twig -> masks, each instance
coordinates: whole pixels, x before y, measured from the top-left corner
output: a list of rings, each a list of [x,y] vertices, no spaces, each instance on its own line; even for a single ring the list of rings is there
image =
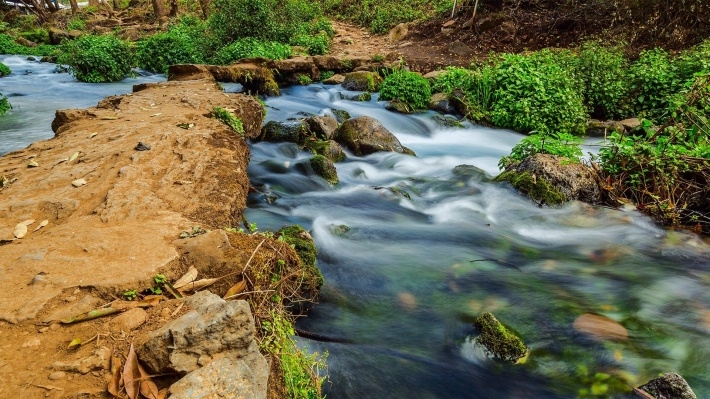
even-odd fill
[[[509,266],[514,268],[522,272],[523,270],[521,269],[517,266],[511,263],[505,261],[494,259],[479,259],[475,260],[471,260],[470,262],[472,263],[488,261],[489,262],[494,262]]]

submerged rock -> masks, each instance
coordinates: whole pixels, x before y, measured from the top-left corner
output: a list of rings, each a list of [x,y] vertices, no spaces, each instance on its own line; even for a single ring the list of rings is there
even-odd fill
[[[347,111],[338,109],[331,109],[331,110],[335,116],[336,120],[338,123],[342,123],[347,120],[351,118],[351,116]]]
[[[493,314],[486,312],[477,318],[474,324],[476,328],[480,333],[476,341],[482,345],[495,357],[510,363],[514,363],[528,354],[528,349],[520,338],[511,332],[497,320]]]
[[[333,162],[339,162],[345,159],[346,155],[341,145],[333,140],[307,140],[304,147],[308,149],[318,155],[324,156]]]
[[[307,174],[314,174],[321,177],[330,184],[337,184],[339,180],[338,179],[337,171],[334,165],[333,161],[322,155],[316,154],[311,158],[298,165],[300,169]]]
[[[496,178],[497,181],[506,181],[524,194],[543,205],[556,205],[571,200],[578,200],[593,204],[601,203],[601,189],[590,168],[580,163],[565,162],[564,158],[547,154],[536,154],[526,158],[518,164],[512,165]]]
[[[412,151],[402,145],[396,137],[390,132],[378,121],[372,117],[363,116],[345,121],[338,129],[335,134],[334,139],[339,143],[346,147],[356,155],[361,156],[368,155],[380,151],[386,151],[402,153],[414,155]]]
[[[674,399],[697,399],[697,397],[685,379],[677,373],[671,372],[658,377],[639,387],[641,389],[652,395],[655,398],[659,399],[663,398]]]

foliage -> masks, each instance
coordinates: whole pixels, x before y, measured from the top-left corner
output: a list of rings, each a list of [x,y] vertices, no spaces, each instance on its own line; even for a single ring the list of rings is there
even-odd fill
[[[331,71],[324,71],[320,73],[320,78],[321,80],[325,80],[329,79],[335,75],[335,72]]]
[[[582,80],[582,87],[585,104],[591,115],[603,120],[626,116],[622,114],[619,105],[621,100],[626,94],[629,88],[626,79],[627,61],[620,47],[606,47],[597,42],[587,42],[581,47],[576,65],[577,76]]]
[[[583,131],[587,116],[578,84],[573,75],[562,67],[556,58],[555,54],[549,51],[542,51],[531,55],[506,54],[500,55],[500,61],[493,67],[494,99],[491,105],[491,120],[495,126],[507,128],[526,133],[536,132],[546,134],[553,132],[575,134]]]
[[[525,195],[543,205],[558,205],[568,201],[568,197],[556,187],[551,184],[545,179],[534,175],[530,171],[519,172],[512,170],[507,170],[496,177],[495,181],[502,181],[510,183],[516,189]]]
[[[301,85],[308,85],[312,83],[312,79],[307,75],[303,74],[298,76],[298,80]]]
[[[6,34],[0,34],[0,54],[30,55],[42,56],[49,55],[55,51],[57,47],[44,44],[42,44],[36,47],[27,47],[16,43],[12,37]]]
[[[11,69],[1,62],[0,63],[0,77],[3,77],[11,74]]]
[[[373,33],[385,33],[397,24],[434,16],[446,11],[450,11],[453,4],[453,0],[435,0],[431,1],[421,0],[404,0],[393,2],[382,0],[320,0],[327,11],[338,16],[339,18],[354,22],[362,26],[369,27]]]
[[[296,46],[306,47],[309,55],[322,55],[327,53],[330,45],[330,37],[326,33],[322,32],[314,35],[304,34],[296,35],[291,39],[290,44]]]
[[[652,120],[659,120],[665,115],[669,105],[668,101],[670,95],[679,91],[684,83],[679,73],[677,63],[673,62],[670,56],[665,50],[657,48],[652,50],[643,51],[638,60],[631,65],[628,72],[631,87],[630,100],[631,106],[637,115],[646,117]]]
[[[137,55],[138,66],[149,71],[166,74],[170,65],[192,63],[200,63],[204,62],[201,56],[203,52],[201,46],[202,37],[204,28],[203,24],[190,18],[183,18],[180,22],[169,27],[167,31],[156,34],[140,42],[138,46]]]
[[[243,124],[240,118],[235,117],[233,113],[225,108],[219,107],[214,107],[212,113],[214,117],[229,127],[238,134],[243,137],[244,135],[244,131]]]
[[[49,34],[47,30],[43,28],[34,28],[29,30],[21,32],[19,36],[38,44],[49,44]]]
[[[705,74],[698,77],[680,93],[665,100],[669,105],[668,117],[660,127],[654,127],[651,121],[644,120],[639,131],[626,135],[615,133],[611,135],[609,145],[601,149],[599,155],[600,165],[609,185],[608,190],[614,198],[628,198],[635,202],[640,208],[665,223],[691,225],[703,231],[710,231],[710,196],[706,188],[710,185],[710,101],[710,75]]]
[[[81,16],[78,16],[71,19],[67,22],[66,28],[69,30],[77,30],[84,31],[86,28],[86,21],[85,17]]]
[[[2,115],[12,108],[7,98],[0,93],[0,115]]]
[[[214,62],[221,65],[227,65],[244,58],[253,58],[258,57],[270,59],[284,59],[292,56],[292,48],[288,45],[277,42],[262,41],[252,38],[244,38],[235,41],[217,52],[214,57]]]
[[[533,134],[521,140],[512,150],[510,155],[502,158],[499,162],[499,168],[504,169],[510,165],[521,161],[527,157],[540,153],[564,157],[572,161],[579,162],[583,154],[580,146],[582,139],[567,133],[551,133],[547,134]]]
[[[62,52],[58,60],[59,63],[67,64],[73,76],[80,81],[94,83],[113,82],[122,80],[131,70],[133,63],[133,54],[127,42],[121,40],[113,36],[84,35],[75,40],[63,42],[61,46]]]
[[[396,69],[387,75],[380,87],[380,100],[397,100],[405,104],[411,109],[425,109],[431,99],[431,87],[429,81],[418,74],[404,69]]]

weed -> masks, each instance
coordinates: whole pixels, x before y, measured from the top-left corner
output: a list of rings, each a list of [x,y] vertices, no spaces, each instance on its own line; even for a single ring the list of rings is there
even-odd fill
[[[540,153],[561,156],[578,163],[583,155],[580,146],[582,139],[567,133],[549,133],[547,134],[533,134],[521,140],[512,150],[510,155],[502,158],[499,162],[499,168],[504,169],[513,164],[521,161],[527,157]]]
[[[0,78],[11,74],[11,69],[1,62],[0,63]]]
[[[177,64],[196,63],[205,62],[202,55],[204,23],[188,18],[183,18],[177,23],[170,26],[167,31],[156,34],[138,43],[137,58],[138,65],[142,68],[156,73],[167,73],[169,66]]]
[[[418,74],[404,69],[397,69],[387,75],[380,87],[380,100],[396,100],[405,104],[409,109],[425,109],[431,98],[431,87],[429,81]]]
[[[128,290],[123,293],[123,296],[126,300],[131,301],[135,300],[136,299],[138,294],[136,290]]]
[[[299,75],[298,76],[298,80],[301,85],[308,85],[312,83],[312,80],[310,76],[303,74]]]
[[[320,73],[320,78],[321,80],[325,80],[329,79],[335,75],[336,74],[332,71],[324,71]]]
[[[376,62],[383,62],[385,59],[386,58],[382,55],[380,54],[376,54],[371,57],[371,61]]]
[[[224,108],[220,107],[213,107],[212,115],[223,123],[228,126],[235,132],[242,137],[244,136],[244,131],[243,124],[240,118],[238,118],[230,111]]]

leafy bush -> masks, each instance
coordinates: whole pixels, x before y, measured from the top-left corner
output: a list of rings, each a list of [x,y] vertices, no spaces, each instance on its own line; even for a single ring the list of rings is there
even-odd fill
[[[380,88],[380,100],[396,100],[400,101],[412,109],[425,109],[431,99],[431,87],[427,79],[416,73],[407,71],[403,69],[396,69],[386,77]]]
[[[399,23],[412,21],[417,19],[429,17],[451,10],[454,0],[402,0],[395,2],[380,0],[322,0],[321,2],[326,10],[340,18],[357,23],[362,26],[367,27],[374,33],[385,33]]]
[[[583,154],[579,144],[583,143],[581,138],[565,133],[551,133],[546,135],[540,134],[534,134],[524,138],[521,142],[514,146],[509,156],[502,158],[499,162],[499,168],[504,169],[510,165],[521,161],[527,157],[540,153],[565,157],[573,161],[579,162]]]
[[[667,112],[669,96],[680,91],[684,82],[678,70],[678,64],[674,62],[668,53],[662,49],[642,51],[639,59],[629,67],[629,78],[631,86],[630,98],[629,100],[636,114],[654,120],[659,120]]]
[[[204,51],[201,45],[203,33],[203,25],[199,23],[192,25],[192,19],[184,19],[179,23],[172,26],[165,32],[156,34],[140,42],[138,46],[137,55],[138,66],[149,71],[166,74],[170,65],[192,63],[199,63],[204,62],[202,55]]]
[[[692,80],[696,74],[710,72],[710,39],[708,39],[696,46],[681,53],[677,60],[678,68],[678,72],[682,80],[687,81]]]
[[[496,126],[503,127],[526,133],[536,132],[544,135],[552,132],[573,134],[582,133],[587,117],[578,83],[573,76],[556,62],[554,54],[546,51],[531,55],[503,54],[500,61],[493,67],[494,90],[490,113],[492,122]]]
[[[230,64],[240,59],[259,57],[270,59],[284,59],[290,57],[292,53],[291,46],[277,42],[262,41],[252,38],[244,38],[236,41],[218,51],[214,57],[214,62],[221,65],[225,65]]]
[[[35,28],[20,33],[19,36],[38,44],[50,44],[49,38],[49,34],[47,30],[43,28]]]
[[[3,77],[8,75],[11,74],[11,70],[6,65],[1,62],[0,63],[0,77]]]
[[[73,41],[65,41],[61,46],[62,52],[58,59],[58,63],[67,64],[73,76],[80,81],[94,83],[121,81],[131,70],[133,62],[133,55],[128,43],[113,36],[105,36],[85,35]]]
[[[6,34],[0,34],[0,54],[30,55],[42,56],[51,54],[56,51],[56,47],[44,44],[42,44],[36,47],[27,47],[16,43],[12,37]]]
[[[320,33],[315,35],[297,35],[292,38],[290,44],[296,46],[301,46],[307,48],[310,55],[322,55],[327,53],[329,48],[330,42],[330,37],[324,33]]]
[[[76,17],[69,20],[66,27],[69,30],[77,30],[84,31],[86,28],[86,20],[82,17]]]
[[[0,115],[1,115],[7,112],[11,107],[7,98],[0,93]]]
[[[629,88],[626,79],[626,73],[627,61],[621,48],[612,48],[603,46],[597,42],[587,42],[581,47],[576,67],[577,75],[582,79],[584,100],[589,112],[594,116],[601,119],[612,119],[618,117],[624,117],[630,115],[623,115],[620,109],[620,101],[626,94]]]

